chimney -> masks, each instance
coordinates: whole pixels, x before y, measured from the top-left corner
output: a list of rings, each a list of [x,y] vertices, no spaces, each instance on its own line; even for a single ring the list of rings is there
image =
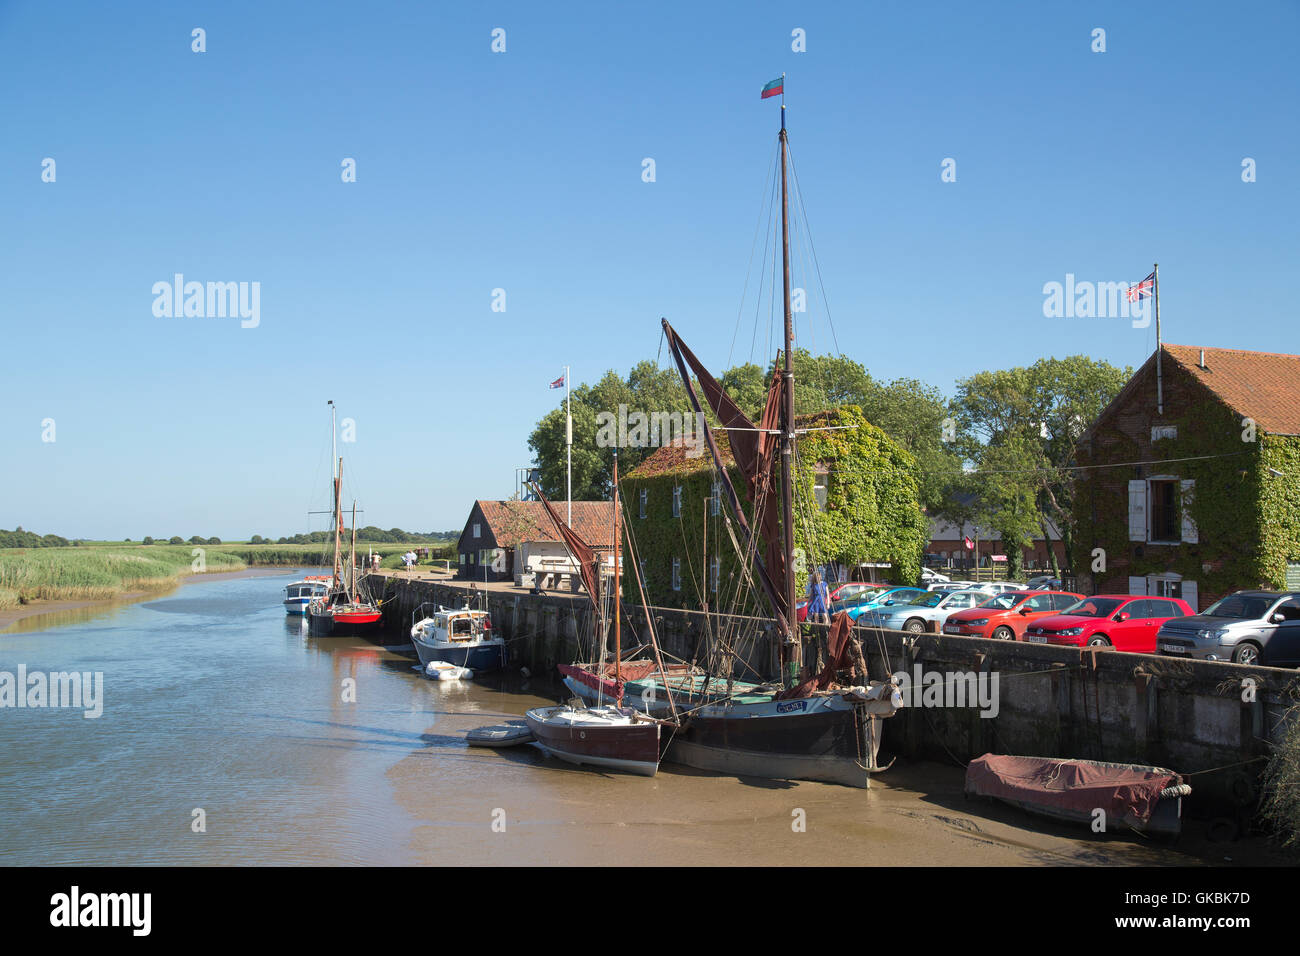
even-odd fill
[[[1205,362],[1205,352],[1204,348],[1200,348],[1200,356],[1199,367],[1203,369],[1207,368],[1206,367]]]

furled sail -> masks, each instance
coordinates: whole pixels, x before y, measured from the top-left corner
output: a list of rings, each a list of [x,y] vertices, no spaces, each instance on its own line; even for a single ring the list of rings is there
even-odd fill
[[[748,544],[756,529],[764,544],[764,555],[756,563],[757,576],[779,620],[787,620],[786,567],[777,515],[776,473],[781,411],[784,405],[787,383],[779,373],[774,374],[760,422],[754,425],[664,319],[663,329],[693,407],[698,414],[703,411],[687,366],[694,372],[709,408],[727,434],[733,457],[745,480],[747,493],[755,512],[752,527],[740,506],[736,491],[722,462],[711,428],[704,422],[705,438],[716,465],[721,485],[727,493],[731,508]]]

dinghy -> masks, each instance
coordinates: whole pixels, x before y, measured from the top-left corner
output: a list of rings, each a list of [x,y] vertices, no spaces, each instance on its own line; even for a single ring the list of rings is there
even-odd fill
[[[424,672],[428,678],[442,681],[459,680],[467,680],[472,679],[473,673],[472,669],[462,667],[443,661],[430,661],[425,666]]]
[[[987,754],[972,761],[966,770],[965,793],[969,796],[989,797],[1056,819],[1091,824],[1100,818],[1097,811],[1104,812],[1107,829],[1120,824],[1147,833],[1176,836],[1181,830],[1181,800],[1192,790],[1175,771],[1153,766],[1077,759],[1063,759]]]
[[[535,739],[528,726],[520,724],[490,726],[473,729],[467,733],[467,743],[471,746],[477,746],[498,748],[515,746],[531,742]]]

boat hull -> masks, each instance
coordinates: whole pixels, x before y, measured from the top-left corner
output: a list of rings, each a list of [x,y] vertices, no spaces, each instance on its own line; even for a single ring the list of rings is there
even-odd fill
[[[412,636],[412,643],[422,666],[426,666],[431,662],[440,661],[471,669],[477,673],[499,670],[505,666],[506,654],[504,641],[498,640],[473,644],[457,644],[428,641],[418,636]]]
[[[575,723],[557,724],[550,719],[554,713],[565,708],[543,708],[527,712],[524,718],[537,743],[549,754],[570,763],[620,771],[645,776],[655,776],[660,758],[660,725],[651,721],[605,726]]]
[[[883,769],[877,761],[881,731],[881,717],[867,713],[863,706],[847,703],[838,698],[822,697],[755,705],[709,706],[690,718],[686,727],[673,736],[664,759],[694,768],[737,776],[820,781],[868,789],[872,773]]]
[[[362,636],[373,633],[381,626],[382,614],[378,610],[338,613],[314,613],[309,608],[306,614],[312,636]]]

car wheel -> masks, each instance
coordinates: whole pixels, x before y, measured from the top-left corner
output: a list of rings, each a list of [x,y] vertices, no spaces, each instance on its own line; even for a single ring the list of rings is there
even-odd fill
[[[1000,640],[1014,640],[1014,632],[1009,628],[1005,626],[1000,626],[993,631],[990,638]]]
[[[1091,638],[1087,641],[1087,646],[1092,647],[1110,647],[1111,643],[1107,637],[1099,635]]]
[[[923,621],[919,619],[910,619],[905,625],[904,630],[911,633],[921,633],[926,629]]]
[[[1236,663],[1248,665],[1257,665],[1260,652],[1260,647],[1252,642],[1247,641],[1237,645],[1233,652],[1232,661]]]

